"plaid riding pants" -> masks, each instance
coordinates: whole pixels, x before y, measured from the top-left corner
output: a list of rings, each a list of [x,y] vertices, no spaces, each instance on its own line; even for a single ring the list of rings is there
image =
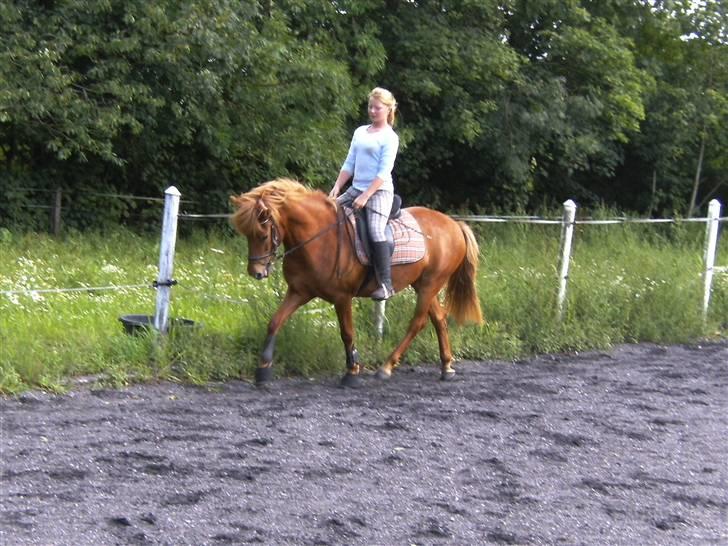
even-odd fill
[[[373,242],[382,242],[386,241],[385,229],[392,206],[394,196],[393,192],[385,190],[379,190],[370,197],[365,206],[367,217],[367,223],[370,237]],[[354,200],[363,192],[352,187],[349,187],[346,192],[337,197],[337,204],[347,207],[352,208]]]

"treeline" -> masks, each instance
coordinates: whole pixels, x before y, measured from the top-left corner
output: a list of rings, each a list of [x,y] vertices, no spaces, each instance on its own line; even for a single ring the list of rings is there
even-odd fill
[[[600,203],[642,213],[693,214],[711,197],[728,198],[728,9],[722,0],[441,0],[17,0],[0,6],[0,225],[33,227],[40,212],[27,206],[38,200],[38,192],[59,189],[87,214],[63,218],[78,227],[125,221],[136,202],[109,202],[97,193],[159,195],[170,184],[177,185],[198,211],[221,212],[231,191],[245,190],[272,177],[290,175],[328,190],[343,160],[353,128],[366,121],[366,93],[377,84],[391,89],[400,102],[398,126],[402,146],[395,172],[397,186],[408,204],[501,211],[532,210],[574,197],[581,205]]]

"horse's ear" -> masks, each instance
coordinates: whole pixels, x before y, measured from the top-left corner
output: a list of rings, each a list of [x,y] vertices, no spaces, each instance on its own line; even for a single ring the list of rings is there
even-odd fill
[[[264,222],[268,220],[271,216],[270,209],[261,197],[256,203],[255,209],[256,213],[256,217],[257,217],[259,221]]]
[[[231,204],[236,208],[240,208],[240,206],[243,200],[242,195],[238,196],[232,194],[229,198]]]

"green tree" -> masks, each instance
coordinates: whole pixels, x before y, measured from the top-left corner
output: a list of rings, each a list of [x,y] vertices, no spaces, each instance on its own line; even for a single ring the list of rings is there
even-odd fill
[[[529,62],[524,67],[525,94],[516,90],[513,100],[523,112],[522,118],[527,125],[532,125],[538,143],[533,152],[537,195],[552,194],[560,200],[571,196],[588,203],[599,199],[601,188],[595,181],[611,178],[622,159],[622,146],[635,134],[644,115],[643,94],[648,81],[636,65],[631,41],[621,35],[609,20],[588,11],[577,0],[567,1],[544,0],[540,2],[514,2],[509,22],[512,46],[526,56]],[[535,119],[532,112],[541,112],[541,116]]]
[[[692,217],[695,211],[701,183],[705,174],[710,178],[709,169],[724,167],[720,180],[713,179],[714,189],[706,193],[708,197],[721,186],[727,183],[725,179],[725,168],[728,164],[728,152],[726,152],[728,141],[728,9],[724,3],[713,0],[703,0],[687,10],[690,31],[686,38],[687,42],[686,69],[690,71],[689,80],[692,101],[695,107],[694,127],[697,131],[696,140],[698,151],[687,215]]]
[[[193,0],[188,2],[132,0],[20,0],[0,6],[0,222],[33,221],[25,186],[47,191],[59,186],[73,196],[65,220],[80,227],[125,218],[134,204],[108,200],[93,193],[115,192],[158,195],[168,184],[176,184],[197,210],[220,212],[230,191],[244,190],[274,176],[292,175],[328,189],[342,161],[353,129],[365,120],[366,93],[377,84],[390,88],[400,101],[398,129],[402,145],[395,172],[398,186],[408,203],[512,210],[573,197],[583,204],[600,201],[643,210],[694,209],[713,195],[725,195],[728,140],[726,9],[719,0],[504,0]]]
[[[31,178],[42,185],[58,184],[72,190],[89,189],[155,194],[173,182],[188,196],[220,209],[230,189],[244,189],[272,176],[295,174],[316,180],[331,172],[345,149],[343,125],[352,108],[352,86],[347,65],[319,43],[300,40],[289,28],[287,14],[276,8],[266,9],[251,1],[199,0],[187,3],[166,0],[150,3],[142,0],[91,2],[84,0],[68,0],[56,2],[17,2],[0,6],[0,23],[6,31],[0,37],[0,142],[3,152],[2,186],[11,187]]]
[[[638,63],[651,77],[653,82],[646,95],[646,117],[639,132],[626,148],[626,162],[615,183],[617,194],[639,196],[638,207],[649,211],[679,211],[692,215],[695,208],[715,194],[725,182],[726,166],[726,130],[728,122],[725,111],[726,97],[726,45],[720,36],[720,26],[702,21],[719,21],[720,8],[717,3],[696,4],[688,1],[658,3],[641,3],[641,15],[620,14],[633,22],[629,28],[636,47]],[[699,194],[700,181],[708,188]]]

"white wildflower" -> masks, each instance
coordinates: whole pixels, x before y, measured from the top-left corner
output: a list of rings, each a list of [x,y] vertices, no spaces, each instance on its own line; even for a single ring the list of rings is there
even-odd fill
[[[39,293],[36,291],[31,291],[30,294],[31,299],[35,302],[39,302],[44,301],[44,297]]]
[[[124,273],[123,269],[113,264],[107,263],[106,263],[101,267],[101,271],[104,273],[110,274],[115,273],[119,274]]]

